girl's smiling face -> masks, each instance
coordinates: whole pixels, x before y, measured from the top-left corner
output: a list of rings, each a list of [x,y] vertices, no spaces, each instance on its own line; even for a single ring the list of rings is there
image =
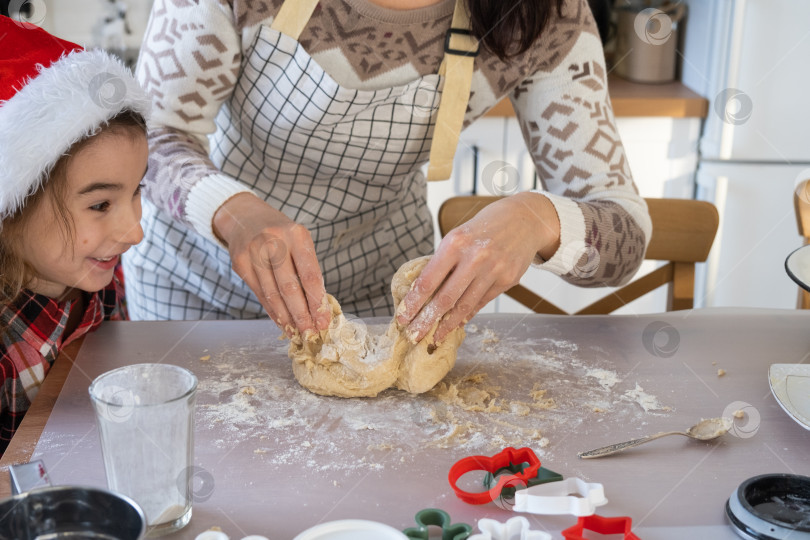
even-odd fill
[[[121,254],[142,240],[140,186],[147,167],[148,147],[145,135],[135,130],[119,128],[101,133],[82,147],[68,162],[65,168],[64,199],[62,203],[72,223],[72,231],[66,231],[51,196],[42,197],[36,206],[24,232],[22,257],[34,271],[35,276],[29,287],[33,292],[56,298],[62,297],[72,288],[94,293],[109,285]]]

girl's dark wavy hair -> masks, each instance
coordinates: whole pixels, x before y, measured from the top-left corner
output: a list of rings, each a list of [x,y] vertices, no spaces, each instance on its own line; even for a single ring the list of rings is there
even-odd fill
[[[554,15],[561,16],[564,0],[468,0],[471,23],[471,30],[474,37],[479,40],[481,46],[502,60],[506,60],[526,52],[542,33]]]

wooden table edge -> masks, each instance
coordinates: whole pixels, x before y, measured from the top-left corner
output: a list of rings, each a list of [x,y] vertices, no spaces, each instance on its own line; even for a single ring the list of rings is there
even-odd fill
[[[71,343],[64,348],[55,360],[29,409],[26,413],[20,426],[14,435],[0,461],[0,471],[7,471],[9,466],[29,461],[40,438],[67,377],[83,343],[84,336]],[[10,479],[5,473],[6,481],[0,480],[0,499],[11,495]]]

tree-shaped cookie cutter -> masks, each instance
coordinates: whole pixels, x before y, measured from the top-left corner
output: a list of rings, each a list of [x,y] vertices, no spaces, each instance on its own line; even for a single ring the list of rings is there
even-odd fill
[[[545,532],[531,530],[529,521],[525,517],[519,516],[511,518],[504,523],[492,519],[484,518],[479,520],[477,525],[481,533],[470,536],[467,540],[552,540],[551,535]]]
[[[575,516],[586,516],[594,514],[596,507],[606,504],[603,485],[599,483],[590,483],[578,478],[570,478],[557,482],[546,483],[515,491],[513,511],[547,515],[554,514],[571,514]]]

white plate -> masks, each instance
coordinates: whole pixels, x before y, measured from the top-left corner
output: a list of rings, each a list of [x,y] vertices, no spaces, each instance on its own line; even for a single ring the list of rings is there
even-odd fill
[[[339,520],[321,524],[307,530],[296,536],[293,540],[409,540],[401,531],[381,523],[364,520]]]
[[[772,364],[769,369],[769,383],[772,392],[780,406],[796,421],[806,429],[810,430],[810,365],[804,364]]]
[[[785,267],[788,274],[799,286],[806,290],[810,291],[810,245],[806,245],[795,250],[788,256],[785,262]]]

